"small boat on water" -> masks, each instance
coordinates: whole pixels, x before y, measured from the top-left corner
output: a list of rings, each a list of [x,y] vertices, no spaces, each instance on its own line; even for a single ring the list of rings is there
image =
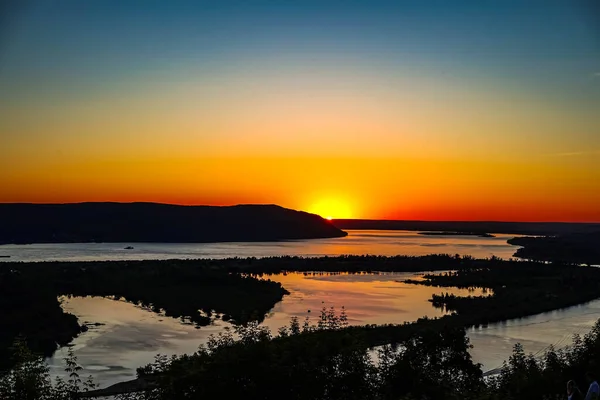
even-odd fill
[[[0,258],[9,258],[12,256],[8,255],[0,255]]]
[[[131,246],[128,246],[123,249],[130,250],[134,249],[135,248]]]

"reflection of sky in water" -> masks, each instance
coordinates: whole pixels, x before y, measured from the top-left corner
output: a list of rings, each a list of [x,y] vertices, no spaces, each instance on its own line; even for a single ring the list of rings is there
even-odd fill
[[[571,344],[573,335],[578,334],[582,335],[586,334],[600,317],[600,300],[596,300],[589,303],[524,318],[512,320],[490,325],[486,328],[470,329],[468,335],[474,347],[471,352],[475,362],[483,363],[483,370],[487,371],[501,366],[503,361],[510,355],[515,344],[520,343],[524,346],[526,352],[541,356],[551,344],[557,349]]]
[[[279,282],[292,293],[275,306],[265,324],[273,330],[287,323],[292,316],[298,316],[301,320],[307,316],[316,316],[323,307],[334,307],[339,310],[343,306],[347,311],[351,324],[373,324],[396,323],[415,320],[426,315],[431,317],[444,315],[442,311],[432,307],[429,301],[433,293],[448,292],[467,296],[469,291],[453,288],[443,289],[431,287],[405,284],[398,281],[414,277],[413,273],[355,274],[326,274],[306,275],[299,273],[289,273],[286,275],[280,274],[272,276],[269,279]]]
[[[178,320],[158,315],[122,301],[88,297],[65,299],[64,308],[78,316],[81,322],[102,323],[106,325],[94,326],[74,340],[75,352],[84,368],[84,376],[91,374],[103,386],[135,377],[135,369],[152,361],[156,354],[176,354],[193,353],[211,334],[220,332],[227,324],[219,321],[217,325],[197,329]],[[448,292],[463,295],[470,294],[467,290],[408,285],[397,281],[415,276],[409,273],[357,274],[313,274],[290,273],[274,275],[269,278],[282,283],[291,293],[273,308],[264,323],[274,332],[280,327],[288,324],[291,316],[310,316],[315,322],[322,307],[346,308],[351,324],[375,324],[411,321],[423,316],[440,316],[443,312],[432,307],[428,301],[432,293]],[[600,316],[600,300],[580,306],[491,325],[487,328],[469,329],[468,334],[474,347],[472,353],[474,361],[482,363],[484,371],[499,367],[510,354],[514,345],[519,342],[524,345],[526,352],[540,353],[551,344],[559,347],[569,344],[574,333],[585,334]],[[50,361],[53,373],[61,373],[61,359],[67,352],[62,348]],[[481,290],[470,293],[480,296]]]
[[[79,317],[80,322],[103,323],[99,326],[91,326],[89,331],[74,339],[74,349],[80,363],[84,367],[83,376],[93,375],[96,381],[102,385],[135,378],[135,369],[151,362],[157,353],[169,355],[195,352],[200,344],[206,341],[210,334],[220,331],[223,327],[219,325],[197,329],[189,325],[182,324],[179,320],[158,315],[122,301],[116,301],[98,297],[79,297],[64,300],[63,307]],[[66,354],[66,349],[62,348],[49,360],[53,374],[61,374],[62,364],[61,360]]]
[[[96,297],[64,299],[63,307],[78,316],[81,322],[101,323],[106,325],[94,326],[74,340],[75,352],[84,368],[84,375],[92,374],[102,386],[120,381],[135,378],[135,368],[151,362],[156,354],[174,354],[193,353],[201,343],[205,342],[210,334],[220,332],[227,324],[221,322],[217,325],[198,329],[174,319],[155,314],[125,302]],[[315,323],[322,307],[347,308],[350,324],[369,324],[398,323],[415,320],[423,316],[441,316],[443,312],[432,307],[429,299],[433,293],[449,292],[462,295],[470,294],[467,290],[455,289],[445,289],[405,284],[398,281],[415,276],[410,273],[307,275],[298,273],[272,275],[270,279],[280,282],[292,293],[272,309],[264,323],[274,332],[284,325],[288,325],[291,317],[296,316],[302,319],[309,315]],[[61,359],[67,353],[63,348],[50,361],[55,374],[60,374]]]
[[[511,258],[517,248],[507,244],[506,240],[516,235],[497,235],[493,238],[483,238],[475,236],[439,236],[421,235],[412,231],[380,231],[350,230],[347,237],[341,238],[249,243],[202,243],[198,244],[158,243],[92,243],[58,244],[0,245],[0,254],[12,256],[4,261],[103,260],[173,259],[200,258],[256,257],[279,256],[285,255],[316,256],[350,254],[360,255],[365,254],[390,255],[424,255],[432,253],[443,253],[469,255],[479,258],[489,257],[493,255],[504,258]],[[127,245],[133,245],[134,250],[124,250]]]

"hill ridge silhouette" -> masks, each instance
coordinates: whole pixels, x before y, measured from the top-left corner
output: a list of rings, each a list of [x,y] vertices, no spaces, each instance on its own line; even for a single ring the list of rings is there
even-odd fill
[[[99,242],[176,242],[189,243],[263,241],[341,237],[347,234],[318,215],[270,204],[253,205],[245,204],[225,206],[191,205],[178,205],[162,203],[142,202],[123,203],[119,202],[84,202],[55,204],[45,203],[0,203],[0,244],[50,243]]]

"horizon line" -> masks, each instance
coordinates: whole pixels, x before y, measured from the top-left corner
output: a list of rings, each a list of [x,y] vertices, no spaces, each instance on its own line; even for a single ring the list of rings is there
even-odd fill
[[[496,220],[457,220],[435,219],[395,219],[383,218],[379,219],[375,218],[332,218],[330,219],[325,216],[303,210],[286,207],[273,203],[242,203],[221,205],[199,204],[187,204],[169,203],[146,201],[91,201],[69,202],[52,203],[46,202],[8,202],[0,201],[0,205],[70,205],[93,204],[122,204],[124,205],[147,204],[182,207],[209,207],[222,208],[242,206],[265,206],[278,207],[286,209],[310,214],[317,215],[332,222],[339,221],[392,222],[429,222],[452,223],[510,223],[533,224],[577,224],[600,225],[600,221],[538,221]]]

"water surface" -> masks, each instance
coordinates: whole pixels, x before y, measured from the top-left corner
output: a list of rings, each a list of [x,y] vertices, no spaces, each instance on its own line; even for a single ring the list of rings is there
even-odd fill
[[[98,382],[104,385],[134,378],[136,368],[151,362],[156,354],[179,354],[192,353],[213,334],[223,331],[229,324],[217,320],[214,325],[197,329],[190,325],[182,324],[179,320],[159,315],[126,302],[97,297],[63,298],[63,308],[79,317],[81,322],[102,323],[76,338],[73,343],[75,353],[84,368],[84,374],[92,374]],[[290,319],[295,316],[302,320],[308,316],[316,324],[321,308],[335,307],[338,311],[345,307],[351,325],[398,323],[415,320],[424,316],[435,317],[444,315],[443,311],[433,307],[429,301],[432,294],[446,292],[458,295],[483,294],[480,290],[475,292],[456,288],[440,288],[406,284],[399,281],[416,276],[412,273],[351,274],[316,274],[289,273],[270,275],[269,279],[280,282],[291,294],[275,305],[263,322],[274,334],[282,326],[289,325]],[[59,373],[66,350],[62,349],[49,360],[54,373]]]
[[[483,363],[483,371],[493,370],[502,366],[503,361],[508,359],[515,344],[519,343],[523,345],[526,353],[531,353],[537,356],[542,356],[551,345],[558,349],[570,345],[574,334],[584,335],[589,332],[600,317],[600,299],[588,303],[523,318],[510,320],[490,325],[484,328],[471,328],[467,332],[473,346],[471,353],[475,362]]]
[[[412,231],[348,230],[348,236],[341,238],[298,240],[275,242],[196,243],[76,243],[56,244],[0,245],[0,255],[7,255],[11,258],[2,258],[0,261],[84,261],[209,258],[219,259],[234,257],[264,257],[289,255],[310,257],[344,255],[412,255],[416,256],[437,253],[468,255],[478,258],[495,256],[507,259],[512,257],[518,247],[507,244],[507,240],[518,235],[497,234],[492,238],[484,238],[476,236],[436,235],[420,235],[416,232]],[[135,249],[126,250],[129,245]]]
[[[64,299],[63,308],[79,317],[81,322],[98,322],[104,324],[91,329],[73,340],[75,352],[84,368],[84,374],[92,374],[102,386],[134,378],[136,368],[151,362],[156,354],[177,354],[192,353],[213,334],[223,331],[228,324],[218,320],[215,325],[197,329],[176,319],[162,316],[125,302],[96,297]],[[334,306],[338,310],[344,305],[351,324],[377,324],[413,321],[422,316],[434,317],[443,315],[442,310],[434,308],[428,300],[433,293],[451,292],[458,295],[483,294],[480,290],[469,292],[463,289],[441,288],[405,284],[398,281],[416,275],[409,273],[356,274],[315,274],[290,273],[273,275],[269,278],[280,282],[292,293],[275,305],[262,324],[274,331],[287,324],[292,316],[303,318],[310,315],[315,322],[321,308]],[[514,344],[522,343],[527,353],[542,354],[551,344],[558,348],[570,343],[574,333],[586,334],[600,316],[600,299],[589,303],[565,309],[490,325],[484,328],[469,329],[467,333],[474,347],[471,351],[474,361],[481,363],[484,371],[495,369],[510,356]],[[54,374],[59,374],[62,367],[61,359],[67,351],[61,348],[50,361]]]
[[[429,236],[410,231],[386,231],[352,230],[344,238],[255,243],[168,244],[154,243],[107,243],[6,245],[0,246],[0,255],[11,255],[6,261],[54,261],[122,260],[257,257],[292,255],[311,257],[349,254],[398,255],[424,255],[434,253],[469,255],[479,258],[494,256],[509,259],[517,249],[505,242],[516,235],[497,235],[493,238],[470,236]],[[152,361],[156,354],[181,354],[194,352],[211,334],[220,332],[229,325],[218,320],[215,325],[199,329],[172,318],[164,317],[122,301],[91,297],[65,299],[64,308],[79,317],[82,322],[103,323],[73,340],[75,352],[84,368],[85,375],[91,373],[102,386],[135,377],[135,369]],[[282,283],[291,293],[275,306],[267,316],[263,324],[275,332],[293,317],[317,316],[322,307],[345,307],[351,324],[403,323],[425,316],[435,317],[443,314],[442,310],[433,308],[428,301],[433,293],[449,292],[461,295],[470,294],[465,290],[438,288],[404,284],[399,281],[414,275],[403,273],[366,274],[308,274],[291,273],[274,275],[269,278]],[[522,342],[527,352],[540,353],[551,344],[559,347],[568,343],[574,333],[586,333],[600,315],[600,300],[580,306],[469,330],[468,334],[474,346],[472,353],[475,361],[482,363],[484,371],[498,367],[510,354],[515,343]],[[50,361],[54,373],[59,374],[65,349],[60,349]],[[124,250],[125,246],[133,246],[134,250]]]

